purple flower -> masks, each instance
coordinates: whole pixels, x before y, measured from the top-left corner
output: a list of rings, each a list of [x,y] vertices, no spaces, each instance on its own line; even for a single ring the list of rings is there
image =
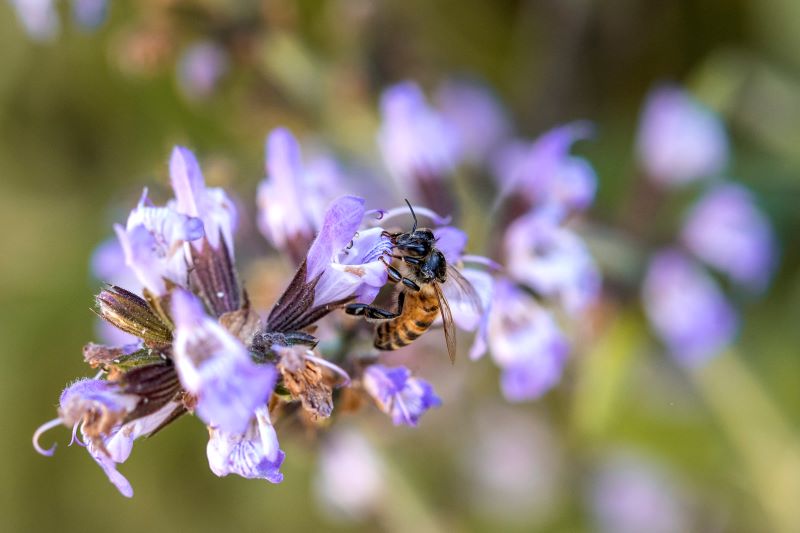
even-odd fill
[[[177,79],[179,86],[185,95],[191,99],[203,99],[212,95],[219,81],[229,68],[229,62],[226,50],[213,41],[202,41],[191,44],[183,51],[177,63]]]
[[[680,186],[698,179],[719,174],[727,164],[729,152],[727,135],[723,124],[716,114],[696,100],[685,90],[672,86],[661,86],[652,91],[648,97],[641,116],[637,140],[638,157],[649,179],[660,185],[669,187]]]
[[[387,281],[386,267],[380,259],[391,250],[391,242],[380,234],[384,231],[380,228],[358,231],[365,213],[363,199],[352,196],[343,196],[334,201],[326,212],[321,229],[308,251],[306,281],[310,282],[319,276],[319,280],[315,288],[314,306],[318,306],[352,296],[359,302],[370,303]]]
[[[593,481],[590,494],[592,511],[601,532],[608,533],[638,533],[644,531],[656,533],[677,533],[691,530],[686,507],[675,487],[657,467],[638,458],[622,456],[613,458],[601,466]]]
[[[84,430],[90,436],[108,435],[113,427],[117,425],[126,415],[133,411],[139,401],[139,397],[134,394],[126,394],[122,392],[119,384],[109,381],[97,379],[82,379],[72,384],[63,391],[59,401],[59,417],[64,424],[70,426],[83,422]]]
[[[667,346],[673,357],[680,363],[687,366],[696,366],[705,362],[731,343],[737,331],[737,315],[712,278],[695,262],[676,249],[667,249],[659,252],[651,259],[644,281],[642,292],[643,304],[652,328]]]
[[[588,138],[591,132],[591,126],[584,122],[575,122],[551,130],[542,135],[532,144],[518,142],[510,144],[497,158],[494,167],[501,184],[503,196],[515,193],[521,194],[529,204],[546,211],[559,220],[572,211],[580,211],[586,209],[593,201],[596,189],[597,177],[592,167],[585,159],[570,155],[570,149],[573,143],[579,140]]]
[[[405,367],[388,367],[374,363],[365,370],[363,378],[363,386],[376,402],[380,409],[391,416],[395,425],[403,425],[416,426],[423,413],[432,407],[441,406],[441,401],[435,394],[430,384],[420,378],[412,377],[410,370]]]
[[[591,255],[583,242],[576,234],[565,228],[557,226],[552,219],[536,211],[515,220],[505,233],[505,245],[508,271],[512,277],[532,288],[543,296],[557,297],[566,311],[573,315],[581,312],[596,299],[599,294],[601,283],[600,273]]]
[[[206,187],[203,175],[194,154],[187,148],[176,146],[173,150],[170,161],[170,180],[176,198],[167,205],[178,213],[201,220],[205,236],[212,248],[216,249],[220,248],[220,237],[225,239],[230,257],[234,257],[233,248],[233,236],[237,221],[237,214],[235,206],[223,189]],[[194,248],[199,250],[202,246],[202,241],[192,242]]]
[[[461,156],[457,130],[439,114],[429,107],[419,86],[411,82],[404,82],[386,89],[381,98],[381,126],[378,136],[378,143],[388,168],[402,190],[414,191],[432,207],[443,212],[449,212],[450,207],[440,184],[455,168]]]
[[[123,250],[127,266],[133,271],[141,284],[155,295],[163,295],[166,291],[165,279],[177,285],[185,286],[187,281],[187,268],[183,244],[200,238],[204,235],[202,221],[197,218],[178,213],[169,207],[156,207],[148,200],[146,188],[137,206],[130,214],[125,228],[118,224],[114,228]]]
[[[103,23],[106,17],[107,11],[107,0],[72,0],[72,6],[73,16],[76,22],[83,28],[92,29],[97,27]]]
[[[280,483],[283,479],[280,467],[285,457],[284,452],[280,450],[275,430],[271,423],[268,408],[264,405],[255,411],[255,415],[249,422],[244,432],[229,432],[216,428],[211,428],[207,451],[210,469],[219,477],[235,474],[250,479],[256,478],[265,479],[272,483]]]
[[[243,433],[250,422],[257,407],[264,405],[273,391],[277,374],[275,368],[268,364],[257,364],[253,362],[246,347],[218,323],[205,314],[198,299],[186,291],[178,289],[172,292],[172,317],[175,323],[174,338],[174,357],[180,380],[186,390],[197,396],[197,414],[204,422],[227,433]]]
[[[510,401],[520,401],[536,399],[560,382],[569,349],[566,340],[550,314],[538,305],[536,301],[508,279],[500,278],[495,283],[491,310],[484,325],[471,355],[479,358],[487,345],[496,364],[502,369],[501,386],[504,396]]]
[[[333,179],[331,171],[316,171],[304,169],[301,159],[299,146],[291,133],[282,127],[271,131],[266,144],[266,165],[267,177],[259,185],[257,196],[259,211],[258,225],[260,230],[270,243],[279,250],[286,251],[295,259],[303,257],[321,224],[324,205],[330,195],[329,182]]]
[[[23,27],[30,37],[38,41],[47,41],[53,39],[57,34],[60,28],[60,22],[54,0],[11,0],[11,5],[15,10],[18,18]]]
[[[506,112],[496,97],[487,87],[473,82],[450,80],[440,86],[436,95],[436,102],[445,121],[452,124],[458,136],[460,149],[465,159],[474,164],[484,164],[491,154],[510,133],[511,129]]]
[[[336,514],[342,514],[349,518],[364,518],[379,505],[386,490],[382,460],[376,450],[362,434],[353,430],[339,430],[329,434],[320,452],[317,475],[314,481],[317,496],[326,507]]]
[[[693,253],[707,264],[725,273],[735,282],[754,290],[763,289],[769,280],[775,263],[775,244],[771,228],[767,219],[757,207],[750,192],[742,186],[733,184],[723,184],[712,188],[692,209],[685,222],[682,233],[682,240]]]

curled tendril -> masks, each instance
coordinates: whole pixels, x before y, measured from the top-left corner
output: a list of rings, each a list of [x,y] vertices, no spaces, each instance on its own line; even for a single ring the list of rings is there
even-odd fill
[[[374,210],[369,210],[365,212],[365,217],[373,216],[374,214],[375,220],[382,220],[385,216],[387,213],[387,211],[383,209],[372,209]]]
[[[39,442],[41,435],[47,431],[62,424],[60,417],[49,421],[38,427],[33,436],[32,441],[34,449],[40,454],[48,457],[53,455],[56,448],[55,442],[52,447],[48,449],[42,448]]]

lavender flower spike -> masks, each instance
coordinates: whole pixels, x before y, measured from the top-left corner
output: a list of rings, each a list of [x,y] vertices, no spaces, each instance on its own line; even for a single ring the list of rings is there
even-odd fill
[[[719,174],[727,163],[729,155],[728,139],[724,126],[716,114],[696,100],[685,90],[672,86],[662,86],[652,91],[648,97],[641,116],[637,140],[637,148],[639,159],[649,179],[660,185],[667,187],[680,186],[699,179]]]
[[[736,313],[712,278],[697,264],[678,250],[668,249],[660,252],[651,259],[643,285],[642,296],[646,313],[653,329],[666,345],[674,358],[685,366],[697,366],[707,361],[732,342],[737,330],[737,318]]]
[[[734,184],[724,184],[713,188],[691,209],[681,233],[682,240],[691,251],[708,265],[725,273],[735,282],[755,291],[763,289],[770,279],[775,262],[775,242],[769,222],[762,212],[758,209],[750,192],[742,186]]]
[[[284,452],[280,450],[275,430],[271,423],[267,407],[263,406],[256,410],[255,415],[243,433],[229,433],[216,428],[210,428],[210,438],[207,448],[207,454],[211,470],[218,476],[222,477],[232,473],[247,478],[261,478],[273,483],[280,483],[284,478],[279,469],[285,457]]]
[[[198,163],[193,153],[188,149],[177,145],[173,150],[170,161],[170,179],[176,200],[168,205],[177,212],[201,219],[207,240],[214,249],[218,249],[220,244],[220,236],[225,239],[230,256],[233,257],[233,235],[237,221],[237,213],[234,205],[222,188],[210,188],[206,187],[204,178]],[[192,244],[199,250],[202,245],[199,241]]]
[[[166,291],[165,279],[180,286],[187,285],[187,273],[186,260],[182,244],[203,237],[203,226],[201,221],[197,218],[178,213],[167,207],[156,207],[148,200],[146,188],[137,206],[130,214],[126,226],[116,225],[114,227],[125,256],[125,262],[145,288],[156,295],[163,295]]]
[[[377,364],[373,364],[365,370],[363,378],[364,387],[377,403],[381,410],[390,415],[395,425],[401,425],[416,426],[421,415],[430,408],[441,405],[441,400],[434,392],[430,384],[420,378],[412,377],[410,370],[405,367],[396,367],[392,368]]]
[[[274,366],[267,364],[257,364],[253,362],[246,347],[204,312],[198,299],[188,292],[180,289],[172,292],[172,317],[175,323],[174,340],[174,358],[180,380],[186,390],[197,396],[197,414],[205,422],[227,433],[241,433],[245,431],[256,409],[265,404],[273,390],[277,375]]]
[[[308,252],[306,281],[310,282],[320,276],[315,289],[314,306],[318,306],[352,296],[359,302],[370,303],[387,281],[386,269],[380,259],[391,250],[391,242],[381,235],[383,228],[374,228],[358,232],[364,216],[364,199],[352,196],[343,196],[333,202],[327,210],[322,227]]]

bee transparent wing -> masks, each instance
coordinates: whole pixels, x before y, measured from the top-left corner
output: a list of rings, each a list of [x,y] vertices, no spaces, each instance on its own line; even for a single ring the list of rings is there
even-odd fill
[[[456,353],[456,331],[450,307],[441,287],[437,282],[433,284],[437,296],[442,320],[448,355],[452,363],[455,363]]]
[[[455,321],[462,329],[471,330],[473,324],[477,322],[484,312],[484,304],[474,285],[456,268],[448,264],[447,271],[447,280],[443,285],[442,290],[448,301],[455,316]]]

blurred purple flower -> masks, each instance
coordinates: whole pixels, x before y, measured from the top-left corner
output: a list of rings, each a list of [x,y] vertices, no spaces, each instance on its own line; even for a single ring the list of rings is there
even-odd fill
[[[373,398],[382,411],[391,416],[395,425],[401,425],[416,426],[420,417],[429,409],[441,405],[441,401],[434,392],[430,384],[420,378],[412,377],[410,370],[405,367],[388,367],[374,363],[365,370],[363,378],[363,384],[365,389]]]
[[[107,0],[72,0],[72,6],[73,16],[75,20],[82,28],[93,29],[104,23],[107,13]]]
[[[212,248],[218,249],[220,245],[220,238],[224,238],[227,245],[229,254],[233,258],[234,233],[237,222],[237,214],[235,206],[223,189],[206,187],[204,178],[196,158],[190,150],[177,145],[173,150],[170,160],[170,180],[176,199],[169,202],[168,207],[181,214],[201,219],[205,236]],[[202,248],[202,241],[192,242],[196,249]]]
[[[540,212],[535,211],[516,219],[506,231],[504,244],[508,271],[512,277],[534,289],[538,293],[547,297],[556,297],[567,312],[574,315],[580,313],[598,297],[601,286],[601,278],[599,270],[582,240],[573,232],[556,224],[550,217],[544,215]]]
[[[693,530],[690,526],[687,510],[681,501],[675,488],[656,467],[640,459],[631,457],[615,457],[603,464],[594,479],[590,490],[591,509],[600,531],[604,533],[639,533],[645,531],[653,533],[678,533]]]
[[[331,181],[335,180],[335,173],[328,168],[324,168],[319,160],[311,169],[305,169],[301,160],[298,143],[290,132],[282,127],[271,131],[266,144],[266,166],[267,176],[259,185],[257,196],[259,211],[258,225],[261,232],[273,246],[279,250],[288,252],[294,261],[304,257],[315,233],[321,226],[325,204],[331,195]]]
[[[669,187],[680,186],[693,181],[718,174],[723,171],[728,161],[729,153],[728,140],[724,125],[714,112],[696,100],[686,90],[673,86],[662,86],[651,91],[645,103],[640,120],[637,142],[638,157],[649,179],[660,185]]]
[[[318,306],[352,296],[360,303],[370,303],[387,281],[386,267],[381,260],[382,256],[391,250],[391,242],[381,235],[382,227],[359,231],[365,212],[363,199],[352,196],[341,196],[328,207],[319,233],[308,251],[306,281],[310,282],[319,276],[319,280],[315,289],[314,306]]]
[[[60,22],[57,7],[54,0],[11,0],[11,5],[15,9],[18,19],[29,36],[33,39],[39,41],[47,41],[53,39],[59,31],[60,27]]]
[[[510,144],[498,154],[494,166],[495,173],[500,182],[502,196],[518,193],[522,195],[528,204],[548,213],[559,221],[572,211],[580,211],[586,209],[593,201],[597,184],[597,177],[591,165],[583,158],[570,155],[570,148],[576,141],[588,138],[592,130],[591,125],[585,122],[574,122],[548,131],[531,144],[518,141]]]
[[[485,318],[471,353],[472,358],[481,357],[488,347],[494,361],[502,369],[501,386],[504,396],[510,401],[522,401],[535,399],[543,395],[560,381],[566,361],[569,348],[566,340],[550,314],[513,282],[505,278],[495,279],[491,311]]]
[[[280,471],[285,455],[279,447],[276,433],[270,419],[268,408],[263,406],[255,411],[244,432],[227,432],[218,428],[211,428],[209,441],[207,447],[207,454],[210,468],[216,475],[221,477],[234,474],[251,479],[255,478],[264,479],[272,483],[280,483],[283,479],[283,475]]]
[[[179,87],[186,96],[191,99],[202,99],[207,98],[213,94],[220,80],[225,74],[229,67],[229,61],[227,53],[224,48],[215,42],[206,40],[191,44],[183,51],[177,62],[177,79]]]
[[[381,126],[378,136],[378,143],[388,168],[402,190],[413,191],[434,209],[447,213],[451,207],[441,186],[442,181],[453,172],[461,156],[456,128],[429,106],[419,86],[412,82],[404,82],[385,89],[381,98]]]
[[[667,346],[673,357],[684,366],[697,366],[707,361],[731,343],[737,331],[738,322],[736,313],[712,278],[694,261],[676,249],[667,249],[659,252],[651,259],[644,281],[642,293],[644,307],[652,328]]]
[[[185,287],[187,280],[187,266],[182,244],[204,237],[203,225],[200,219],[180,214],[168,207],[156,207],[148,200],[146,188],[137,206],[130,214],[125,227],[116,224],[114,228],[124,253],[127,266],[132,270],[141,284],[155,295],[163,295],[166,291],[165,280]]]
[[[335,514],[342,515],[352,519],[366,518],[382,502],[386,489],[384,479],[383,465],[377,451],[362,434],[353,430],[338,430],[329,434],[320,453],[317,473],[314,483],[317,496],[323,505]]]
[[[750,192],[742,186],[734,184],[724,184],[711,188],[693,208],[686,219],[682,234],[682,241],[695,255],[709,265],[725,273],[735,282],[757,291],[763,289],[770,279],[775,263],[775,241],[769,221],[757,207]]]
[[[492,152],[509,136],[511,129],[506,111],[493,93],[486,87],[478,83],[459,80],[448,80],[439,87],[436,96],[436,103],[445,121],[452,124],[458,136],[460,150],[466,160],[473,164],[482,164],[487,163]]]
[[[272,365],[254,363],[246,347],[219,324],[205,313],[198,299],[187,291],[178,289],[171,292],[172,316],[175,324],[174,337],[174,359],[180,380],[187,391],[197,396],[197,414],[203,421],[225,433],[244,433],[257,407],[265,404],[272,392],[277,378],[277,371]]]

